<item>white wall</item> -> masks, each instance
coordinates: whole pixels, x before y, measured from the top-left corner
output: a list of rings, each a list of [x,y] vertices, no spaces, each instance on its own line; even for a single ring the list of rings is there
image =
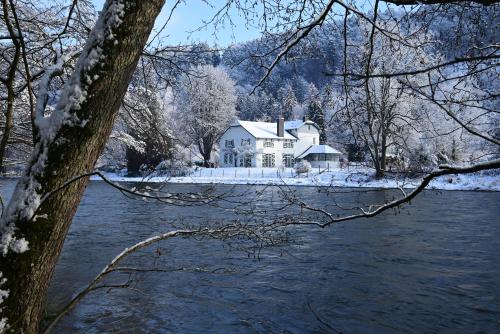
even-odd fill
[[[294,135],[296,135],[299,139],[294,149],[295,157],[299,156],[301,154],[312,145],[319,145],[319,131],[314,125],[305,124],[298,129],[297,129]]]
[[[257,144],[256,149],[257,149],[256,160],[256,167],[262,167],[262,162],[263,154],[270,154],[275,153],[275,167],[281,167],[283,166],[282,162],[283,154],[294,154],[294,148],[285,148],[283,147],[284,139],[272,139],[274,146],[272,147],[264,147],[265,139],[257,139],[256,144]],[[293,141],[294,147],[297,143],[294,139]]]
[[[335,169],[340,168],[340,163],[337,158],[337,160],[335,161],[309,161],[311,165],[312,168],[316,168],[327,169],[325,168]]]
[[[264,147],[264,143],[265,139],[257,139],[254,137],[241,126],[232,126],[226,131],[220,139],[219,144],[220,149],[219,156],[219,167],[235,167],[234,160],[232,164],[224,164],[224,154],[234,151],[225,148],[225,141],[233,139],[234,140],[235,148],[241,146],[241,139],[250,139],[250,143],[255,149],[256,153],[252,159],[252,167],[262,167],[262,154],[275,154],[275,167],[282,167],[283,154],[293,154],[295,158],[302,153],[312,145],[319,144],[319,131],[314,125],[304,124],[303,126],[293,132],[294,136],[298,136],[299,140],[293,140],[293,148],[284,148],[283,145],[284,139],[272,139],[275,147]],[[239,166],[239,162],[237,162],[235,166]]]
[[[226,140],[234,140],[234,148],[241,146],[241,139],[250,139],[250,145],[254,147],[256,142],[255,138],[242,127],[240,126],[232,126],[222,136],[219,141],[219,150],[220,148],[219,157],[219,167],[235,167],[234,160],[232,164],[224,164],[224,154],[233,152],[233,149],[225,149],[225,144]],[[256,162],[255,155],[252,159],[252,166],[255,166]],[[239,166],[239,162],[237,162],[236,166]]]

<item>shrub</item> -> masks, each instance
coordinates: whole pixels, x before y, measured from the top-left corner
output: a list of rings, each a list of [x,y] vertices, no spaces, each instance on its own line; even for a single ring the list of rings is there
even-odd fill
[[[312,169],[311,164],[306,160],[300,160],[302,161],[298,162],[294,165],[294,169],[297,174],[307,173],[311,171]]]
[[[172,162],[164,160],[158,164],[155,168],[155,173],[154,171],[155,176],[167,176],[172,177],[187,176],[192,173],[192,169],[184,163],[177,161]]]

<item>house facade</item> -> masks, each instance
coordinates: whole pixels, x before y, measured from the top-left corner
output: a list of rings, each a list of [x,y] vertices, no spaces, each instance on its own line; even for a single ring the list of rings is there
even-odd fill
[[[309,120],[301,120],[285,121],[280,117],[277,122],[258,122],[237,120],[229,127],[221,137],[219,143],[220,150],[219,157],[219,167],[293,167],[297,160],[312,158],[308,155],[303,155],[309,150],[316,147],[328,147],[336,153],[322,158],[332,158],[323,164],[316,161],[315,165],[322,168],[333,167],[338,167],[340,154],[339,152],[327,145],[319,145],[319,128],[315,123]],[[319,151],[315,148],[314,152]]]

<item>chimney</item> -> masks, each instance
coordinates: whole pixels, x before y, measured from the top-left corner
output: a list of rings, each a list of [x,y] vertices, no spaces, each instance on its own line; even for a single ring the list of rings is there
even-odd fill
[[[280,116],[277,121],[277,136],[280,137],[284,137],[284,118]]]
[[[306,115],[304,115],[303,118],[303,122],[309,121],[308,120],[308,119]]]

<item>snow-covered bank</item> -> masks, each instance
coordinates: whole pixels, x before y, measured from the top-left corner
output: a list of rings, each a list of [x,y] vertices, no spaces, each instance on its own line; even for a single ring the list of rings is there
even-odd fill
[[[154,182],[216,184],[245,184],[311,186],[327,186],[357,188],[414,188],[420,183],[420,179],[391,176],[381,179],[375,179],[373,170],[365,167],[338,169],[327,171],[314,170],[306,175],[296,175],[292,169],[260,168],[219,168],[211,169],[201,168],[194,171],[190,176],[176,177],[155,176],[147,177],[127,177],[112,173],[105,173],[106,177],[113,181],[128,182]],[[491,172],[463,175],[450,175],[434,179],[427,188],[431,189],[452,190],[477,190],[500,191],[500,174]],[[91,180],[100,180],[97,175]]]

